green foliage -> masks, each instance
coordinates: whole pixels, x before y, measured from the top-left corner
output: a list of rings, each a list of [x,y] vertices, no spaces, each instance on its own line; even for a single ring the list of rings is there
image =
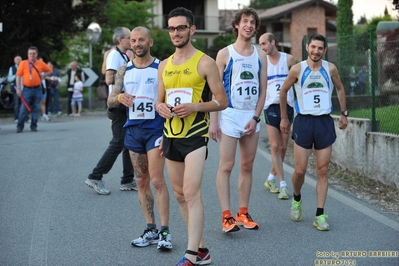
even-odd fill
[[[375,40],[377,39],[376,31],[378,23],[381,21],[393,21],[392,17],[388,14],[388,15],[377,17],[373,17],[366,25],[366,30],[370,30],[372,34],[372,39]]]
[[[367,19],[365,15],[366,14],[362,15],[359,19],[357,23],[359,25],[366,24],[367,23]]]
[[[76,60],[81,67],[89,65],[89,43],[85,34],[87,26],[92,22],[96,22],[102,27],[102,33],[98,43],[92,46],[93,54],[93,67],[101,68],[103,52],[112,46],[112,33],[115,28],[123,26],[131,29],[137,25],[148,26],[153,15],[147,11],[155,4],[148,2],[117,0],[110,1],[92,0],[80,0],[78,4],[73,6],[71,0],[47,1],[34,1],[34,5],[31,0],[20,0],[16,1],[7,1],[1,5],[0,16],[4,23],[2,37],[0,41],[0,51],[7,51],[0,54],[0,72],[6,72],[12,63],[15,55],[21,55],[23,59],[27,58],[27,48],[33,45],[38,47],[40,56],[46,61],[50,60],[54,62],[56,67],[62,70],[71,60]]]
[[[235,38],[234,34],[224,34],[215,38],[213,44],[212,48],[219,50],[226,46],[231,44],[235,42],[236,40],[236,36]]]
[[[230,34],[226,34],[220,35],[214,39],[213,44],[212,48],[211,46],[209,53],[207,54],[213,58],[216,58],[217,52],[221,49],[235,42],[236,41],[236,37],[232,34],[228,33]]]
[[[337,8],[338,8],[337,23],[337,37],[351,35],[353,32],[353,12],[352,10],[353,0],[339,0]]]
[[[399,134],[399,120],[397,119],[397,115],[399,112],[399,105],[392,105],[386,107],[376,108],[376,118],[380,123],[380,132],[385,132],[395,134]],[[350,117],[363,118],[370,119],[372,115],[371,109],[363,109],[359,110],[350,110]],[[340,112],[334,110],[333,114],[340,115]]]
[[[354,50],[354,40],[349,36],[353,34],[353,14],[352,10],[353,0],[338,0],[338,4],[337,25],[337,34],[338,56],[338,67],[341,73],[349,73],[353,74],[351,70],[353,62]]]
[[[205,50],[207,49],[205,39],[197,38],[192,38],[192,42],[193,46],[199,50],[203,51],[207,51]]]
[[[151,49],[151,54],[161,60],[162,60],[168,57],[172,54],[174,53],[175,49],[170,39],[169,33],[167,31],[160,29],[151,29],[150,32],[151,30],[152,37],[154,41],[153,47]]]

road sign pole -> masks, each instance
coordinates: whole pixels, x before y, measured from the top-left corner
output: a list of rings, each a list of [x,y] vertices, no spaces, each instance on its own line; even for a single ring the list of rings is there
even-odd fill
[[[89,63],[91,69],[92,67],[92,44],[93,43],[89,42]],[[89,108],[91,111],[92,107],[92,87],[90,84],[89,89]]]

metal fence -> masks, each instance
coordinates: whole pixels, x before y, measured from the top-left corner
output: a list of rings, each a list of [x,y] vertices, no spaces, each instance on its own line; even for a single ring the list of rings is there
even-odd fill
[[[372,130],[376,132],[384,132],[399,135],[399,37],[395,40],[389,41],[380,39],[376,41],[369,30],[369,32],[337,38],[328,38],[328,50],[324,58],[337,66],[337,67],[347,95],[347,107],[350,111],[350,117],[367,118],[372,120]],[[303,59],[307,58],[307,53],[305,48],[306,40],[306,35],[303,40]],[[339,108],[336,113],[339,114]]]

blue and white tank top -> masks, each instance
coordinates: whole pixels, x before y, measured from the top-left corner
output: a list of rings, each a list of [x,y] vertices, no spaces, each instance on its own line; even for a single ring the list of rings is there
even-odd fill
[[[287,60],[287,54],[283,52],[280,52],[280,56],[279,61],[275,64],[271,63],[267,55],[268,69],[267,67],[268,76],[267,91],[265,104],[263,109],[267,109],[270,105],[275,104],[280,104],[280,91],[283,84],[288,75],[289,72]],[[287,102],[292,108],[294,105],[294,93],[292,88],[290,88],[287,94]]]
[[[316,115],[314,116],[329,114],[333,108],[331,99],[334,86],[333,85],[329,70],[328,62],[322,59],[322,67],[317,71],[312,71],[305,60],[301,62],[301,70],[298,81],[294,84],[297,96],[297,100],[295,103],[295,110],[298,114],[311,115]]]
[[[232,45],[228,45],[230,57],[228,64],[227,64],[223,74],[223,81],[228,100],[228,107],[243,110],[255,110],[258,101],[260,88],[259,78],[261,63],[256,47],[253,46],[254,53],[249,56],[243,56],[237,53]]]
[[[146,129],[152,129],[155,131],[162,131],[164,120],[155,110],[155,105],[158,93],[158,68],[160,61],[155,58],[151,65],[145,68],[138,68],[130,61],[127,65],[124,80],[124,85],[125,93],[133,95],[136,97],[132,107],[127,108],[127,121],[124,126],[125,127],[136,125]]]

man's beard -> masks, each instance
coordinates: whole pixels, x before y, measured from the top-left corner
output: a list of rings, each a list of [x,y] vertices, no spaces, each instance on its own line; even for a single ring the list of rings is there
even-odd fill
[[[187,45],[190,40],[189,36],[187,39],[183,40],[183,42],[174,46],[177,48],[182,48]]]

